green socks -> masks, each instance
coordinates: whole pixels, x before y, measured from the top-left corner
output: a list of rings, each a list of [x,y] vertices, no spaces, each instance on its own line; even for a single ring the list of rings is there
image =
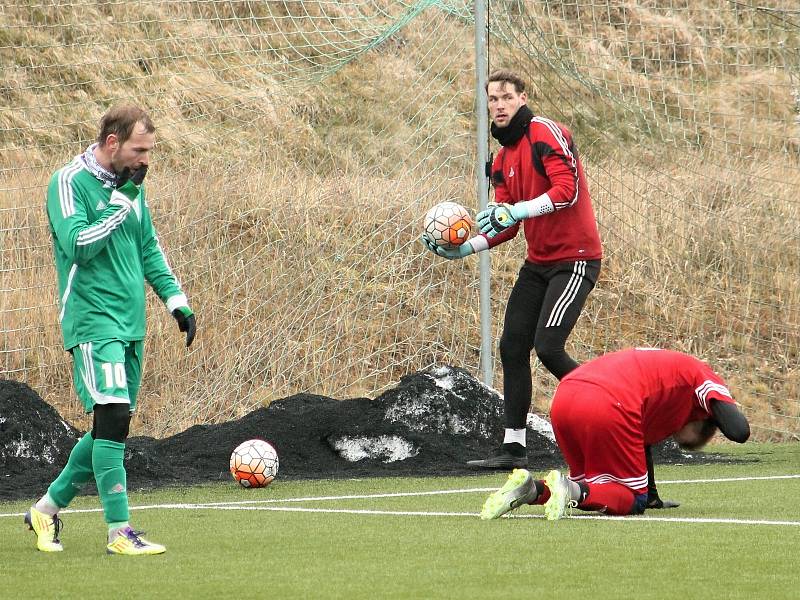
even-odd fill
[[[90,433],[86,433],[72,449],[67,464],[56,479],[49,487],[47,493],[54,503],[61,508],[67,507],[76,495],[93,476],[92,458],[94,441]]]
[[[84,485],[94,476],[107,523],[127,523],[129,516],[128,498],[126,484],[126,473],[123,465],[125,444],[104,439],[94,440],[90,433],[86,433],[72,449],[66,466],[48,489],[46,497],[61,509],[67,507]]]
[[[94,441],[92,453],[92,460],[95,478],[105,517],[106,523],[123,523],[129,520],[129,510],[126,483],[126,474],[123,464],[125,444],[108,440],[99,439]]]

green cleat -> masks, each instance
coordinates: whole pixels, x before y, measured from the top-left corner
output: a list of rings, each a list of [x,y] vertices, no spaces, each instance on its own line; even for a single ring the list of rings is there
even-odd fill
[[[577,506],[577,502],[571,498],[568,479],[557,470],[551,470],[545,478],[545,485],[549,488],[551,496],[544,505],[545,515],[548,520],[558,520],[567,517],[571,513],[571,509]]]
[[[145,532],[138,532],[129,527],[125,527],[119,531],[112,541],[107,544],[107,554],[134,555],[153,555],[165,553],[166,549],[164,546],[150,542],[140,536]]]
[[[483,506],[480,516],[481,520],[488,520],[495,519],[535,499],[536,491],[531,473],[524,469],[514,469],[503,486],[487,498]]]
[[[62,523],[57,514],[52,517],[31,507],[24,517],[24,523],[37,535],[37,547],[39,551],[48,552],[58,552],[63,551],[63,547],[59,539],[59,533],[62,528]]]

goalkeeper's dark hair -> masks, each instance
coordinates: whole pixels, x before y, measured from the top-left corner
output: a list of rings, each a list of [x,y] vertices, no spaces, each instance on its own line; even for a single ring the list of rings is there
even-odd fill
[[[108,136],[112,134],[116,135],[120,145],[129,139],[136,124],[140,123],[144,126],[147,133],[151,133],[155,132],[155,127],[150,117],[146,111],[135,104],[129,103],[112,106],[103,116],[100,121],[99,130],[97,141],[101,146],[104,146]]]
[[[499,69],[490,73],[486,86],[488,92],[488,84],[492,82],[500,82],[512,84],[518,94],[520,94],[525,91],[526,83],[521,77],[512,71],[503,69]]]

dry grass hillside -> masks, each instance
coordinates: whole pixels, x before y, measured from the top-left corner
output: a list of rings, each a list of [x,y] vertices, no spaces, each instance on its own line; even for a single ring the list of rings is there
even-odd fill
[[[0,205],[3,287],[0,303],[2,366],[7,376],[26,380],[71,420],[85,424],[71,395],[70,374],[56,320],[54,278],[42,198],[49,175],[92,141],[99,116],[114,101],[131,98],[150,109],[158,126],[158,147],[148,185],[161,239],[198,315],[201,332],[192,353],[185,353],[172,320],[152,301],[142,408],[133,426],[137,432],[164,436],[196,423],[233,418],[260,403],[304,390],[343,397],[375,394],[411,371],[442,361],[478,370],[477,260],[454,263],[432,260],[416,242],[421,214],[434,202],[456,198],[475,209],[473,36],[468,5],[382,3],[346,6],[312,2],[75,2],[36,4],[15,1],[0,8]],[[622,346],[656,344],[700,354],[725,374],[764,440],[800,433],[800,296],[796,276],[800,255],[796,120],[797,34],[790,2],[771,2],[771,12],[720,0],[658,2],[501,2],[491,7],[491,65],[516,67],[530,79],[531,106],[571,127],[586,167],[606,252],[603,273],[569,345],[579,360]],[[519,239],[492,254],[494,330],[500,327],[504,302],[524,252]],[[545,413],[554,381],[538,368],[534,407]],[[503,385],[498,363],[495,387]]]

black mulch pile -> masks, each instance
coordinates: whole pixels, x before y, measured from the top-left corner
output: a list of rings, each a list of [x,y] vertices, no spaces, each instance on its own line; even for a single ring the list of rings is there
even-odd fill
[[[279,479],[303,479],[343,477],[457,475],[476,472],[464,466],[466,460],[483,457],[494,449],[503,436],[502,399],[464,370],[443,366],[404,376],[398,385],[377,397],[341,400],[301,393],[275,402],[234,421],[211,425],[197,425],[169,438],[132,437],[127,442],[126,461],[129,489],[187,485],[210,481],[232,481],[228,469],[230,453],[237,444],[252,438],[266,439],[276,448],[280,461]],[[70,426],[26,384],[0,379],[0,499],[32,498],[42,494],[64,465],[70,450],[82,433]],[[528,423],[529,466],[534,472],[564,465],[545,421],[537,418]],[[682,451],[670,440],[653,449],[656,462],[685,463],[719,460],[712,456]]]

